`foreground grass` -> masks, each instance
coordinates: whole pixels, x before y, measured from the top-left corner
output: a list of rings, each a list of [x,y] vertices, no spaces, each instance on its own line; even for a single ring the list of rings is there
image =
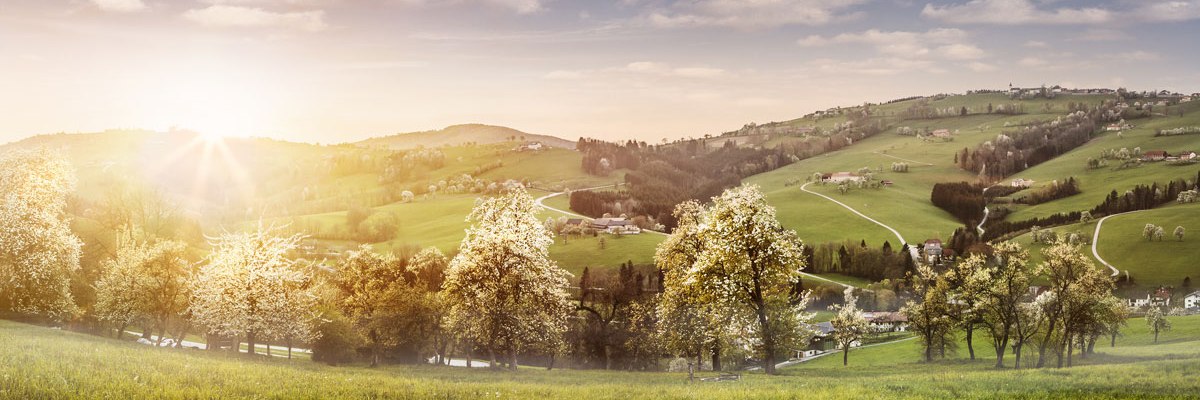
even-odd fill
[[[737,382],[687,384],[685,374],[523,369],[515,373],[427,366],[396,366],[373,369],[358,367],[331,367],[304,361],[252,360],[236,356],[195,351],[150,348],[126,342],[10,322],[0,321],[0,398],[469,398],[565,398],[630,399],[653,398],[968,398],[1189,398],[1200,390],[1197,336],[1183,339],[1200,318],[1174,318],[1180,335],[1166,344],[1130,346],[1120,355],[1105,356],[1115,364],[1085,366],[1062,370],[995,371],[989,368],[990,361],[952,361],[925,365],[915,363],[910,341],[851,352],[851,367],[815,364],[786,369],[783,376],[773,377],[752,373]],[[1130,344],[1141,344],[1141,334],[1129,334]]]

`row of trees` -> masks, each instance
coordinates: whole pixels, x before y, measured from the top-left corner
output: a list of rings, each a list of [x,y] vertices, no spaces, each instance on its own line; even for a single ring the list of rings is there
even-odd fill
[[[988,252],[974,254],[945,273],[937,274],[923,265],[915,282],[917,298],[904,308],[914,332],[921,338],[927,362],[952,350],[956,332],[964,332],[970,357],[975,358],[973,334],[978,329],[986,330],[996,357],[996,367],[1004,367],[1004,357],[1011,351],[1015,358],[1014,367],[1020,368],[1030,363],[1021,361],[1028,347],[1037,350],[1036,367],[1044,367],[1049,357],[1055,357],[1057,367],[1071,366],[1075,350],[1084,358],[1094,353],[1094,346],[1101,337],[1110,337],[1113,343],[1128,314],[1128,308],[1112,294],[1113,284],[1076,246],[1060,240],[1043,250],[1044,261],[1035,265],[1030,263],[1028,253],[1019,244],[1008,242],[998,244]],[[1048,285],[1036,293],[1031,291],[1031,283],[1044,280]]]
[[[1007,131],[999,135],[994,140],[985,142],[973,150],[965,148],[955,156],[957,164],[963,169],[976,173],[989,180],[998,179],[1019,172],[1055,157],[1081,145],[1089,140],[1099,124],[1107,120],[1105,110],[1112,107],[1111,101],[1104,105],[1084,111],[1077,111],[1055,120],[1027,126],[1015,131]]]

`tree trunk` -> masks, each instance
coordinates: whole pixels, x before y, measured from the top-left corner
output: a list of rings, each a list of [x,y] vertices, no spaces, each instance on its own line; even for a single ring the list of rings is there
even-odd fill
[[[190,322],[184,322],[181,326],[179,331],[177,333],[175,343],[175,348],[183,348],[183,342],[186,337],[187,333],[190,329]]]
[[[293,345],[292,338],[289,337],[287,340],[287,357],[289,360],[292,359],[292,349]]]
[[[925,339],[925,360],[928,364],[928,362],[932,362],[933,350],[933,338],[930,332]]]
[[[975,360],[975,353],[973,347],[973,334],[974,326],[975,325],[971,324],[967,326],[966,333],[966,340],[970,358],[970,360]]]
[[[118,340],[122,339],[126,329],[128,326],[128,324],[123,324],[118,328],[116,337]]]
[[[1004,363],[1003,359],[1008,346],[1008,338],[1002,335],[999,345],[996,350],[997,360],[994,368],[1004,368]]]
[[[269,341],[265,343],[266,345],[266,354],[269,358],[271,355],[271,345]]]
[[[1067,346],[1066,363],[1066,367],[1069,368],[1073,365],[1073,355],[1075,346],[1074,345],[1074,338],[1068,338],[1066,341]]]
[[[775,360],[775,349],[774,336],[770,334],[771,330],[769,321],[766,314],[765,305],[760,301],[757,308],[758,319],[760,326],[760,332],[764,333],[762,338],[763,342],[764,356],[764,371],[769,375],[776,375]]]
[[[518,355],[517,350],[513,349],[509,351],[510,355],[511,362],[509,367],[511,371],[515,371],[519,368],[518,359]]]
[[[1156,326],[1156,328],[1154,330],[1154,343],[1157,344],[1159,335],[1159,331]]]
[[[847,366],[848,365],[848,361],[849,345],[847,345],[843,347],[843,366]]]
[[[248,349],[247,354],[252,356],[256,354],[256,335],[254,331],[247,332],[247,339]]]
[[[1021,369],[1022,355],[1023,344],[1018,344],[1014,346],[1014,369]]]
[[[1110,347],[1114,347],[1115,349],[1115,341],[1118,335],[1118,331],[1114,329],[1111,335],[1111,338]]]
[[[490,359],[490,362],[489,367],[494,369],[499,368],[496,357],[494,347],[491,345],[488,346],[488,351]]]
[[[372,360],[370,366],[371,368],[378,367],[380,359],[381,347],[380,343],[378,339],[378,334],[377,330],[373,329],[369,332],[370,339],[372,344]]]
[[[1039,344],[1038,349],[1038,360],[1036,364],[1036,368],[1042,368],[1045,364],[1045,351],[1051,340],[1054,332],[1055,324],[1056,320],[1051,319],[1045,336]]]
[[[712,360],[712,367],[713,371],[718,371],[722,370],[721,361],[721,348],[719,342],[715,342],[712,348],[712,352],[711,356]]]

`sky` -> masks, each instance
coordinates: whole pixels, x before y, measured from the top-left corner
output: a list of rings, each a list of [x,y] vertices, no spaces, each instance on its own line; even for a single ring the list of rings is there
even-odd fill
[[[695,137],[737,129],[744,124],[789,120],[819,109],[912,96],[1017,86],[1122,87],[1139,90],[1200,91],[1200,1],[1119,0],[1102,2],[1055,0],[535,0],[3,0],[0,4],[0,143],[36,134],[140,128],[164,131],[175,126],[214,134],[263,136],[295,141],[338,143],[394,133],[436,129],[459,123],[487,123],[573,139],[582,136],[614,140]]]

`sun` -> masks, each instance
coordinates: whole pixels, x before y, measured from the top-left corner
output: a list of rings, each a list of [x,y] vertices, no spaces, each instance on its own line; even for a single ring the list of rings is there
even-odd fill
[[[146,107],[142,108],[147,124],[158,129],[178,128],[198,132],[206,140],[217,140],[230,137],[264,136],[268,127],[266,123],[272,116],[272,100],[260,79],[250,79],[236,73],[205,73],[201,74],[185,74],[167,77],[161,80],[162,85],[146,96]]]

